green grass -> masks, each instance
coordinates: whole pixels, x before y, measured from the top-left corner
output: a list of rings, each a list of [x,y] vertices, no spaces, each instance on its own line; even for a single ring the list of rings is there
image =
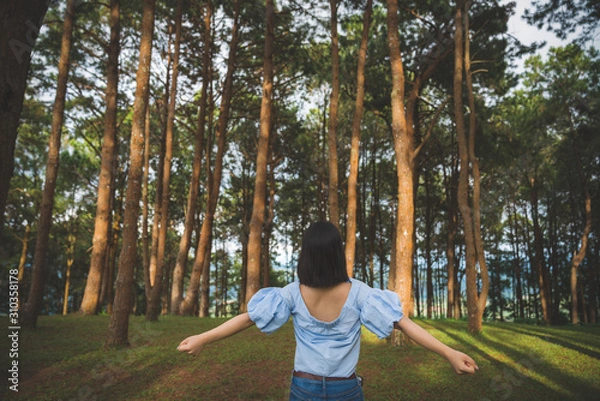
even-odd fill
[[[0,391],[0,399],[41,400],[224,400],[286,400],[293,363],[294,342],[292,325],[288,324],[271,336],[264,335],[254,327],[232,338],[210,345],[198,358],[176,352],[177,344],[187,336],[212,328],[224,320],[174,317],[162,317],[158,323],[146,323],[142,317],[131,318],[129,335],[131,346],[127,348],[105,350],[103,346],[108,324],[108,317],[55,316],[39,318],[37,330],[31,331],[21,330],[19,342],[19,394],[14,394],[5,383]],[[393,347],[364,330],[358,372],[365,377],[364,393],[368,401],[411,400],[592,400],[600,398],[600,326],[579,326],[545,327],[521,324],[485,324],[482,334],[472,335],[466,333],[466,322],[416,320],[441,341],[472,355],[481,369],[475,376],[457,376],[442,358],[418,346]],[[5,373],[10,362],[8,336],[3,336],[0,342],[3,351],[0,360]],[[3,317],[0,321],[7,328],[9,322]]]

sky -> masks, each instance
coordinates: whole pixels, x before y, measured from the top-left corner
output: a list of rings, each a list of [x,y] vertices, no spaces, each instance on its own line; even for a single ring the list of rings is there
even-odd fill
[[[523,44],[528,45],[534,42],[546,41],[547,43],[545,47],[539,50],[539,54],[545,56],[551,47],[563,46],[569,43],[571,38],[563,41],[557,38],[554,33],[538,29],[534,26],[530,25],[522,18],[525,9],[534,9],[532,4],[534,0],[512,0],[516,2],[516,13],[508,22],[509,33],[519,39]],[[600,48],[600,34],[598,34],[593,41],[592,44],[596,49]],[[517,69],[522,68],[525,60],[521,60],[517,63]],[[507,4],[510,0],[506,0],[502,2]]]

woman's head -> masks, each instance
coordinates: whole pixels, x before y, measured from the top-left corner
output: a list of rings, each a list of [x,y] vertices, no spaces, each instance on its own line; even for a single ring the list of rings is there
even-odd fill
[[[328,222],[315,222],[304,232],[302,246],[298,263],[298,276],[301,284],[311,287],[329,287],[349,280],[346,269],[345,256],[340,233],[336,226]]]

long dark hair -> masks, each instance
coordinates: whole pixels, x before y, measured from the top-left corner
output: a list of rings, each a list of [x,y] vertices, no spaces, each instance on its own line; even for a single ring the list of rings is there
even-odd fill
[[[339,231],[335,225],[329,222],[323,221],[312,223],[308,229],[304,232],[302,246],[298,262],[298,275],[300,283],[312,287],[330,287],[339,283],[348,281],[349,279],[346,269],[346,265],[342,239]]]

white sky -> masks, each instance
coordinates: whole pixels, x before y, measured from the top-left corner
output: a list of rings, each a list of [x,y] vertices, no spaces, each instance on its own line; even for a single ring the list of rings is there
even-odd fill
[[[561,41],[553,33],[546,30],[540,30],[533,26],[528,24],[522,17],[524,10],[528,8],[533,10],[532,0],[512,0],[516,2],[516,13],[508,22],[509,33],[516,37],[524,44],[528,45],[534,42],[539,42],[543,41],[547,42],[546,46],[538,51],[540,54],[545,55],[550,47],[554,47],[563,46],[569,43],[570,40]],[[591,45],[598,49],[600,46],[600,35],[597,35],[594,39]],[[520,60],[517,64],[518,67],[522,67],[524,60]],[[511,0],[507,0],[503,2],[506,3]]]

